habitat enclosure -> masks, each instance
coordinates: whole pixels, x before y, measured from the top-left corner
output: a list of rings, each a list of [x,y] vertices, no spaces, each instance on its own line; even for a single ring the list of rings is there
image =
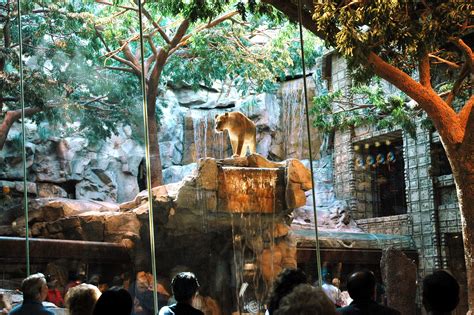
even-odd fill
[[[63,294],[69,283],[92,281],[103,287],[118,285],[127,288],[134,298],[133,314],[155,314],[157,310],[173,301],[170,281],[179,271],[194,271],[201,285],[193,305],[207,314],[263,314],[274,279],[285,268],[302,268],[316,286],[325,274],[341,279],[341,290],[345,290],[345,280],[352,271],[365,267],[373,270],[381,284],[394,263],[404,268],[415,280],[419,246],[414,237],[416,228],[406,198],[421,180],[406,173],[415,163],[405,155],[414,145],[408,134],[397,126],[376,127],[359,123],[351,133],[321,126],[321,97],[331,101],[329,92],[352,94],[346,62],[315,36],[265,2],[203,1],[199,6],[193,1],[97,1],[1,0],[0,9],[0,291],[15,290],[27,274],[41,272],[48,275],[51,284]],[[241,112],[255,129],[255,151],[233,139],[239,132],[216,130],[219,117],[228,117],[230,112]],[[452,189],[445,189],[439,198],[455,199]],[[462,251],[452,229],[449,241]],[[390,246],[396,253],[382,255],[382,249]],[[236,130],[246,129],[242,121],[235,121]],[[393,86],[383,87],[388,94],[394,94]],[[447,161],[436,158],[442,168]],[[445,152],[438,146],[440,157]]]

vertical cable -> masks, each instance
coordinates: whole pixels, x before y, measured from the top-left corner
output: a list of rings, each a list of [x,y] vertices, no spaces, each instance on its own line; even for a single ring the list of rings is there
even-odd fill
[[[153,293],[154,313],[157,314],[158,310],[157,282],[156,265],[154,230],[153,201],[151,182],[150,148],[149,139],[147,102],[146,91],[147,93],[146,84],[144,58],[143,26],[142,15],[142,1],[138,0],[138,6],[140,43],[141,63],[141,85],[143,100],[143,113],[144,125],[145,147],[146,174],[148,195],[149,217],[150,250],[151,252],[151,264],[153,279]],[[152,119],[156,119],[154,116]]]
[[[23,51],[22,35],[21,8],[21,0],[17,0],[18,20],[19,53],[19,64],[20,86],[20,95],[21,115],[22,137],[22,150],[23,172],[23,195],[25,223],[25,237],[26,259],[26,272],[28,277],[30,274],[30,268],[29,245],[29,229],[28,220],[29,222],[28,213],[28,194],[27,179],[26,156],[26,143],[25,120],[25,113],[24,90],[23,65],[22,55]]]
[[[310,164],[311,175],[312,189],[312,193],[313,209],[315,229],[315,240],[316,260],[318,275],[318,283],[321,288],[322,286],[321,261],[320,255],[319,238],[317,218],[317,213],[315,191],[313,164],[311,141],[310,122],[309,118],[308,99],[307,93],[306,74],[305,68],[304,49],[304,45],[302,25],[302,5],[301,0],[298,0],[298,16],[299,22],[300,44],[302,62],[303,80],[305,110],[306,116],[306,121],[308,140],[308,144]]]

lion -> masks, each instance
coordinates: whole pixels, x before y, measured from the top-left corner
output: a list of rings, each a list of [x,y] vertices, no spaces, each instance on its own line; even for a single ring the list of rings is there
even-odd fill
[[[226,129],[228,131],[233,153],[232,157],[245,157],[248,146],[251,154],[256,153],[256,126],[250,119],[240,112],[230,112],[215,116],[215,128],[216,132],[222,132]]]

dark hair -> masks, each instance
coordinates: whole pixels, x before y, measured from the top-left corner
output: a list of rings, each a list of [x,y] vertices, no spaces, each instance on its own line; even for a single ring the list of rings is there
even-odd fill
[[[374,274],[368,270],[363,270],[351,274],[347,282],[347,287],[350,297],[354,300],[372,300],[374,297],[376,281]]]
[[[173,293],[175,298],[177,302],[183,302],[187,301],[194,296],[197,291],[199,287],[199,284],[196,277],[193,273],[189,272],[181,272],[176,275],[172,280],[171,284]]]
[[[273,285],[268,302],[268,310],[269,314],[273,314],[274,311],[278,309],[281,299],[287,295],[298,285],[307,283],[307,276],[302,270],[298,269],[284,269],[277,277]]]
[[[93,315],[106,315],[110,314],[119,315],[130,315],[132,308],[133,304],[131,295],[124,289],[112,289],[104,292],[97,301],[94,308]]]
[[[97,274],[92,275],[88,280],[87,283],[94,285],[98,287],[102,282],[101,281],[102,279],[101,275]]]
[[[423,299],[423,304],[426,310],[429,311],[450,312],[455,309],[459,302],[459,292],[460,290],[459,285],[453,276],[444,270],[439,270],[425,277],[423,281],[423,291],[422,295]]]
[[[326,273],[325,273],[323,278],[326,283],[331,284],[332,278],[331,274],[328,272]]]

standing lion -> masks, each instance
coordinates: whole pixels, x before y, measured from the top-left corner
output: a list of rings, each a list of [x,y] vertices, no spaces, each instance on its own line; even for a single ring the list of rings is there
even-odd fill
[[[228,131],[233,153],[233,157],[242,157],[246,155],[247,145],[251,154],[256,153],[256,126],[250,119],[240,112],[231,112],[215,116],[215,128],[216,132],[222,132],[226,129]]]

